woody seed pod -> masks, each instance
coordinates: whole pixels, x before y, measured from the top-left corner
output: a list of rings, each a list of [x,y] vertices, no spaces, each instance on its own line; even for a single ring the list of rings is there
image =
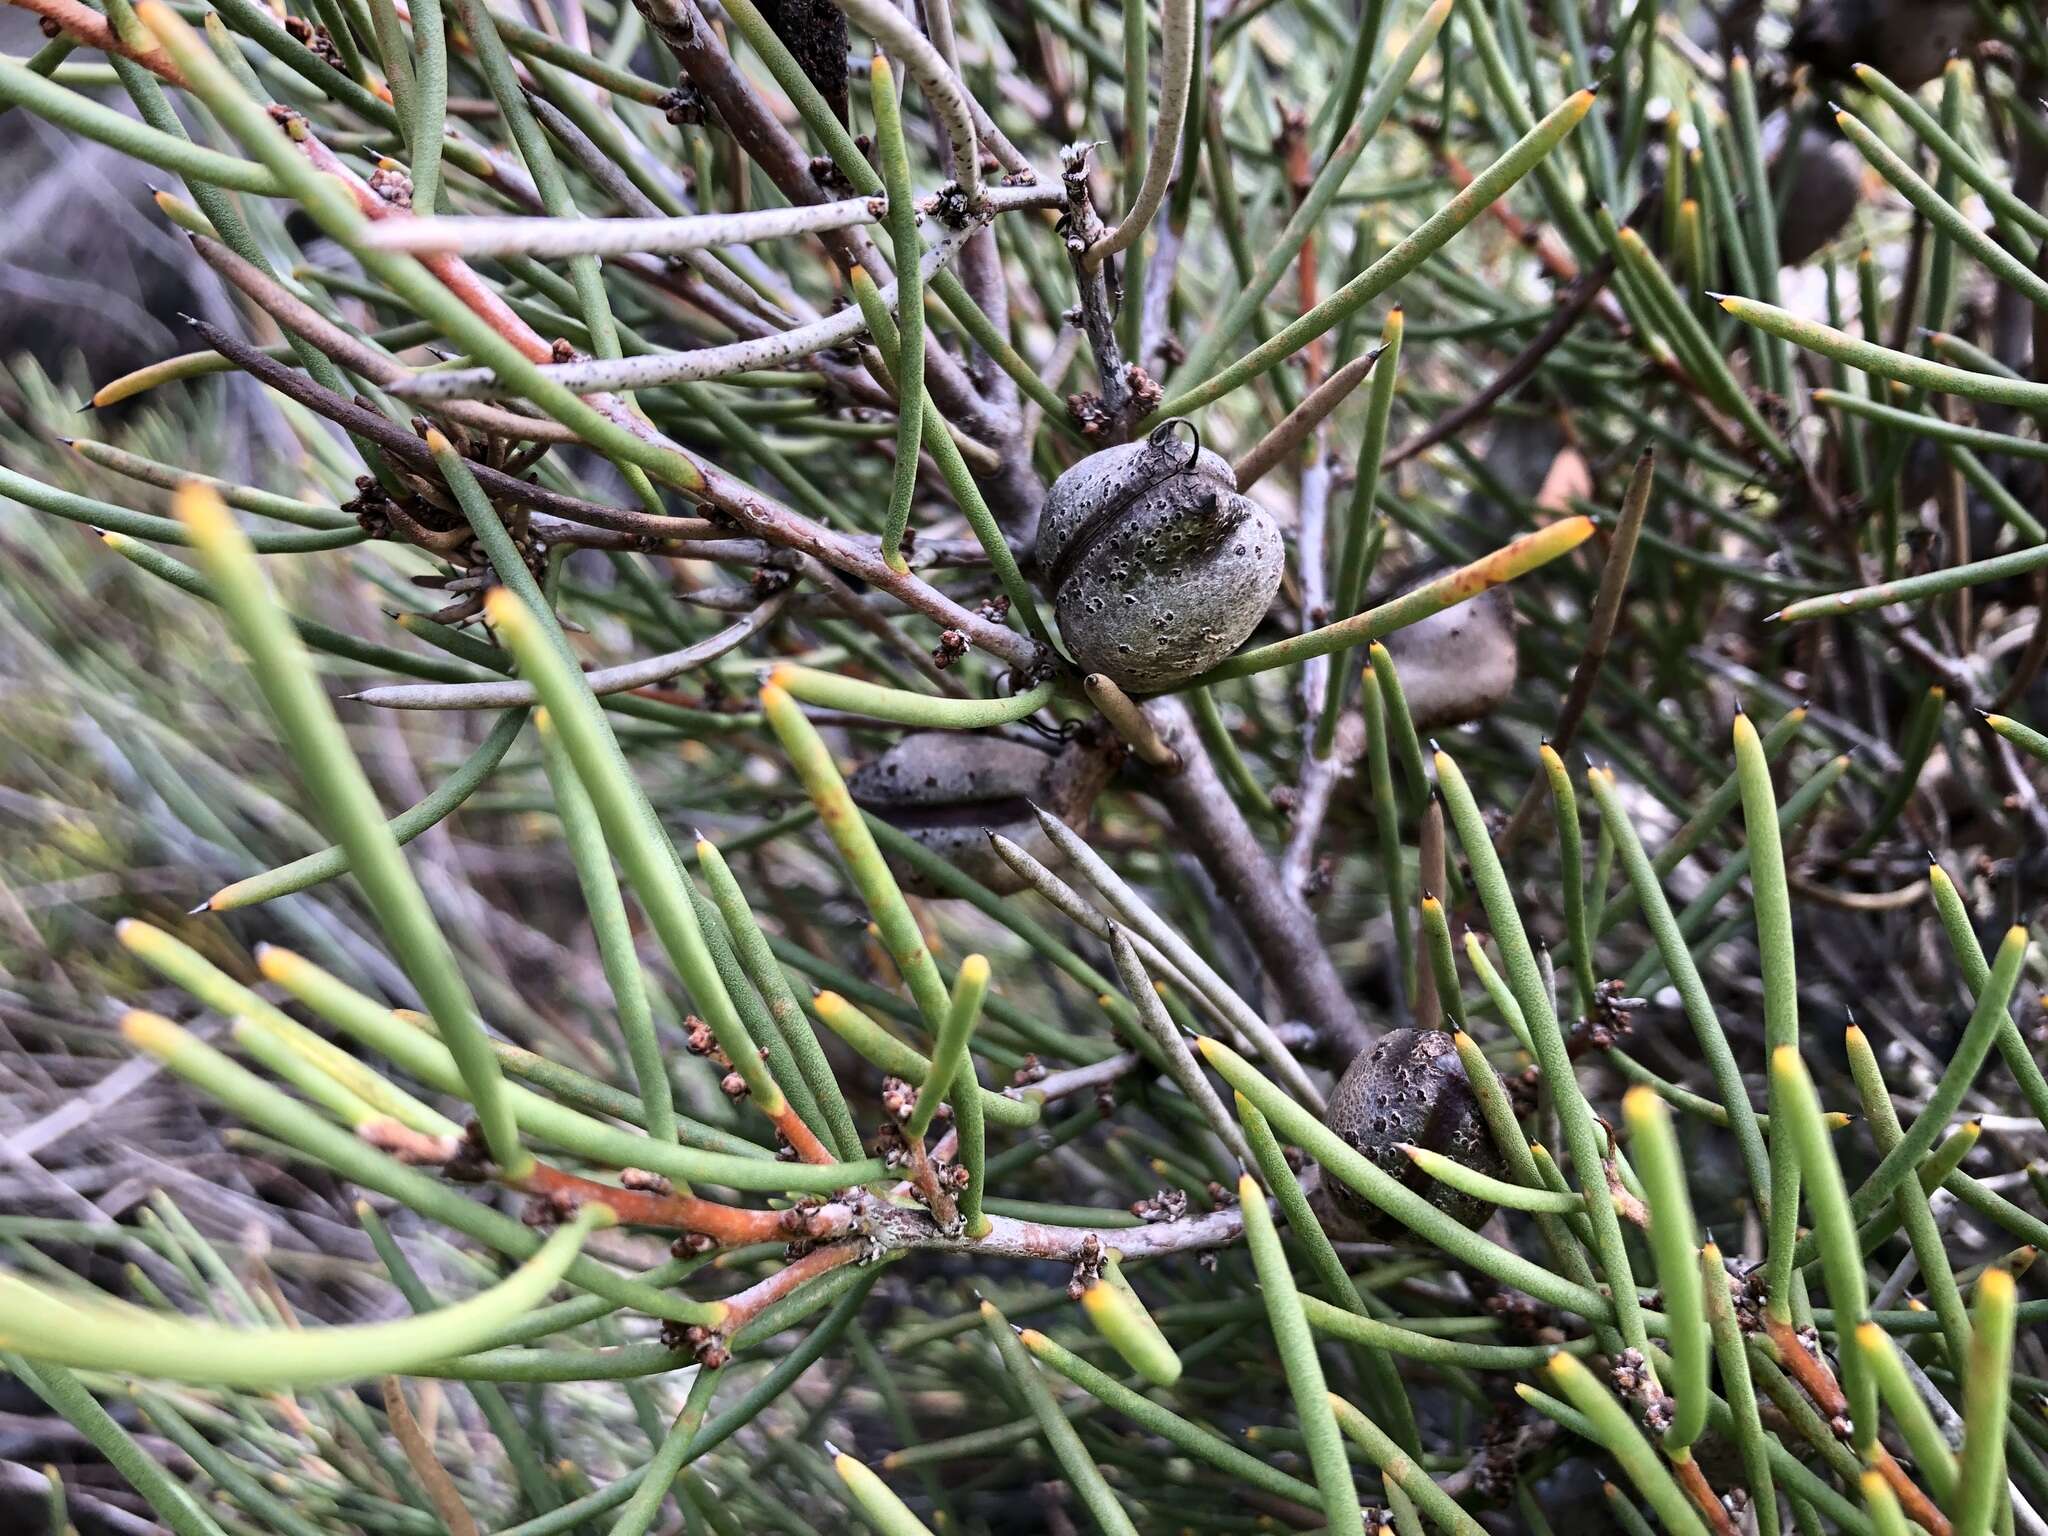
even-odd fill
[[[855,801],[1000,896],[1023,889],[1023,880],[994,852],[986,832],[1000,832],[1044,860],[1054,857],[1049,842],[1031,808],[1036,803],[1079,829],[1115,767],[1118,754],[1094,742],[1078,740],[1057,755],[1028,744],[988,734],[930,731],[911,734],[851,775],[847,786]],[[925,897],[944,894],[913,869],[896,868],[904,888]]]
[[[1800,131],[1792,147],[1791,186],[1777,227],[1781,261],[1788,266],[1800,266],[1839,237],[1862,202],[1864,163],[1852,144],[1808,126]],[[1776,174],[1780,180],[1786,174],[1781,168]]]
[[[1170,421],[1141,441],[1097,452],[1060,475],[1045,503],[1038,553],[1053,593],[1061,634],[1082,670],[1106,674],[1128,693],[1158,693],[1191,679],[1229,656],[1257,628],[1283,578],[1284,550],[1279,528],[1265,511],[1238,492],[1233,469],[1223,458],[1196,445],[1191,452]]]
[[[1425,732],[1482,718],[1499,706],[1514,689],[1518,668],[1512,605],[1504,588],[1493,588],[1468,601],[1389,634],[1383,643],[1393,661],[1416,729]]]
[[[1789,51],[1793,58],[1837,79],[1847,79],[1858,62],[1878,69],[1902,89],[1911,92],[1939,75],[1949,55],[1970,49],[1981,35],[1981,24],[1972,0],[1806,0],[1796,17]]]
[[[1330,1128],[1383,1171],[1468,1227],[1480,1224],[1493,1207],[1426,1176],[1400,1148],[1405,1143],[1423,1147],[1490,1176],[1504,1177],[1506,1167],[1491,1137],[1450,1032],[1401,1028],[1390,1031],[1354,1059],[1330,1097],[1326,1118]],[[1329,1235],[1336,1240],[1384,1240],[1400,1236],[1407,1229],[1351,1191],[1325,1178],[1315,1195],[1315,1208]]]

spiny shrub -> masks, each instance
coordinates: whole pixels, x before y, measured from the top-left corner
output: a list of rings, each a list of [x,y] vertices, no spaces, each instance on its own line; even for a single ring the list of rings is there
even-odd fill
[[[191,914],[140,901],[113,942],[81,917],[67,964],[140,999],[120,1033],[209,1107],[237,1155],[348,1196],[366,1242],[288,1293],[260,1249],[207,1237],[167,1200],[136,1226],[17,1212],[0,1281],[0,1360],[127,1480],[89,1518],[191,1536],[595,1532],[1485,1530],[2040,1532],[2048,1509],[2048,1360],[2024,1277],[2038,1247],[2048,1105],[2028,926],[2044,852],[2046,490],[2048,27],[2038,3],[1278,0],[898,6],[890,0],[313,0],[21,0],[49,41],[0,67],[0,102],[155,167],[160,212],[236,296],[239,327],[193,321],[195,351],[104,381],[78,418],[26,372],[6,444],[8,642],[25,706],[9,767],[10,863],[53,880],[89,847],[73,817],[27,815],[80,782],[84,738],[152,768],[94,801],[103,843],[184,837]],[[258,487],[229,481],[190,401],[224,370],[264,386],[294,444]],[[9,899],[6,942],[33,960],[43,919]],[[40,961],[8,973],[74,1000]],[[37,515],[97,531],[59,545]]]

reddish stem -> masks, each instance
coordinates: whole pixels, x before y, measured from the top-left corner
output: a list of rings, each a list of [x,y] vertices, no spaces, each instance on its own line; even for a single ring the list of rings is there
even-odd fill
[[[503,338],[537,364],[555,361],[552,346],[518,315],[483,278],[461,258],[445,252],[420,253],[416,258],[466,306]],[[332,150],[310,132],[295,138],[307,159],[318,170],[341,180],[364,217],[376,222],[416,218],[411,211],[387,200],[344,163]],[[37,0],[37,3],[70,3],[70,0]]]
[[[1728,1511],[1707,1481],[1697,1461],[1689,1454],[1671,1462],[1678,1481],[1695,1503],[1717,1536],[1738,1536],[1737,1529]]]
[[[788,1264],[771,1276],[723,1301],[725,1312],[718,1325],[718,1332],[728,1339],[772,1305],[811,1280],[858,1260],[864,1249],[864,1242],[854,1240],[819,1248]]]
[[[507,1186],[542,1198],[567,1212],[592,1203],[610,1208],[623,1225],[700,1233],[725,1246],[784,1239],[790,1235],[784,1212],[731,1207],[690,1195],[620,1188],[561,1171],[541,1162],[522,1178],[504,1180]]]
[[[187,83],[176,65],[160,51],[131,48],[119,38],[106,18],[77,0],[8,0],[12,4],[38,15],[59,28],[76,42],[110,54],[117,54],[144,66],[169,83],[182,87]]]
[[[957,1205],[940,1181],[921,1136],[908,1141],[907,1148],[912,1183],[925,1201],[934,1218],[943,1229],[951,1229],[957,1218]]]
[[[769,1117],[803,1162],[818,1165],[829,1164],[837,1160],[834,1155],[802,1119],[793,1106],[785,1100],[782,1111]]]
[[[1767,1317],[1764,1328],[1789,1376],[1811,1397],[1823,1415],[1832,1422],[1849,1418],[1849,1404],[1830,1367],[1807,1351],[1789,1321]],[[1885,1447],[1873,1438],[1866,1459],[1894,1491],[1909,1518],[1921,1525],[1931,1536],[1951,1536],[1951,1523],[1912,1481]]]

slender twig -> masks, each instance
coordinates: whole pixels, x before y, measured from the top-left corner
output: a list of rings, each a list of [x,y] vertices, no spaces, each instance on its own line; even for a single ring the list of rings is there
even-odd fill
[[[1450,440],[1486,418],[1504,398],[1535,374],[1547,357],[1567,338],[1588,309],[1603,292],[1615,269],[1615,258],[1610,254],[1577,278],[1573,288],[1535,338],[1509,364],[1473,397],[1458,404],[1421,432],[1388,452],[1382,461],[1383,472]]]
[[[189,322],[203,341],[255,378],[319,414],[376,443],[381,448],[415,468],[432,474],[433,454],[424,441],[373,410],[335,396],[309,378],[205,321],[194,319]],[[702,534],[709,527],[700,519],[679,519],[652,515],[630,508],[604,505],[546,489],[486,464],[470,461],[471,472],[492,496],[577,522],[638,538],[664,540]]]
[[[1134,398],[1132,384],[1115,327],[1116,307],[1110,285],[1111,267],[1089,262],[1088,253],[1100,239],[1103,226],[1093,202],[1088,173],[1091,144],[1073,144],[1062,150],[1062,184],[1065,190],[1065,212],[1060,226],[1078,287],[1080,322],[1094,356],[1108,440],[1119,440],[1127,431]]]
[[[593,693],[602,696],[652,686],[702,666],[739,647],[774,623],[782,612],[788,593],[779,593],[764,601],[742,620],[690,646],[608,668],[587,672],[585,678]],[[397,685],[373,688],[348,696],[359,702],[385,708],[430,711],[489,709],[532,705],[539,697],[530,681],[509,681],[500,683]]]
[[[1248,490],[1296,449],[1335,410],[1372,371],[1383,349],[1377,347],[1333,372],[1233,465],[1240,491]]]
[[[1243,928],[1283,997],[1337,1050],[1348,1056],[1370,1044],[1373,1034],[1362,1022],[1299,894],[1286,887],[1216,770],[1188,712],[1177,699],[1150,700],[1145,707],[1166,744],[1181,755],[1185,771],[1161,783],[1159,791]]]
[[[343,366],[384,388],[391,388],[410,376],[411,369],[370,343],[358,340],[263,272],[215,240],[195,234],[191,242],[203,258],[283,327],[311,344]],[[581,442],[574,430],[548,418],[523,415],[481,402],[450,402],[441,414],[466,426],[511,438],[554,443]]]
[[[541,366],[541,375],[578,393],[598,390],[650,388],[668,384],[719,379],[738,373],[781,366],[843,344],[864,332],[864,323],[857,307],[782,332],[682,353],[657,353],[613,359],[591,359]],[[489,368],[414,373],[390,391],[403,398],[422,401],[488,397],[519,392]],[[965,244],[972,229],[952,231],[926,251],[919,270],[927,278],[940,271]],[[893,281],[880,287],[884,302],[893,312],[898,288]]]
[[[635,218],[506,218],[486,216],[452,217],[381,224],[368,238],[381,249],[415,253],[446,252],[470,256],[528,255],[551,258],[583,254],[607,255],[643,252],[665,255],[771,241],[812,233],[887,222],[888,206],[885,196],[849,198],[827,203],[752,210],[737,213]],[[1062,196],[1055,184],[996,187],[989,191],[989,212],[1058,207]]]
[[[1196,0],[1162,0],[1160,22],[1162,50],[1159,107],[1155,137],[1146,163],[1143,179],[1125,216],[1091,242],[1082,259],[1091,268],[1136,244],[1157,212],[1173,178],[1194,69],[1194,49],[1197,30]]]
[[[1551,749],[1561,757],[1568,753],[1596,687],[1618,622],[1635,549],[1649,506],[1656,465],[1654,450],[1646,450],[1636,462],[1610,542],[1584,644],[1556,724],[1548,739]],[[1527,830],[1543,791],[1543,775],[1534,778],[1497,845],[1504,852],[1512,847]]]

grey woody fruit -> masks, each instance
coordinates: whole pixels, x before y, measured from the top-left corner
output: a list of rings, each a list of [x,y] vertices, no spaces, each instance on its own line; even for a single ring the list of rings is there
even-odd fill
[[[855,801],[1000,896],[1023,889],[1023,880],[994,852],[986,833],[1000,832],[1043,860],[1053,858],[1053,850],[1031,807],[1039,804],[1078,829],[1115,768],[1117,752],[1080,739],[1057,754],[1027,743],[988,734],[932,731],[913,733],[851,775],[847,786]],[[915,870],[897,866],[898,880],[914,894],[934,896],[945,894]]]
[[[1491,1205],[1427,1177],[1400,1148],[1404,1143],[1416,1145],[1497,1178],[1506,1172],[1449,1031],[1400,1028],[1389,1032],[1355,1058],[1331,1094],[1325,1118],[1331,1129],[1390,1176],[1466,1226],[1477,1226],[1491,1213]],[[1326,1177],[1315,1194],[1315,1205],[1329,1236],[1342,1241],[1383,1240],[1400,1236],[1407,1230],[1354,1192]]]
[[[1052,591],[1061,634],[1082,671],[1104,673],[1128,693],[1151,693],[1169,689],[1202,673],[1233,653],[1262,621],[1280,585],[1285,560],[1281,531],[1267,512],[1238,492],[1232,466],[1212,452],[1192,447],[1171,422],[1145,440],[1100,451],[1062,473],[1046,497],[1037,553]]]
[[[1516,683],[1518,664],[1512,605],[1505,589],[1495,587],[1468,601],[1389,634],[1383,642],[1393,662],[1416,729],[1425,732],[1483,718],[1505,701]]]

